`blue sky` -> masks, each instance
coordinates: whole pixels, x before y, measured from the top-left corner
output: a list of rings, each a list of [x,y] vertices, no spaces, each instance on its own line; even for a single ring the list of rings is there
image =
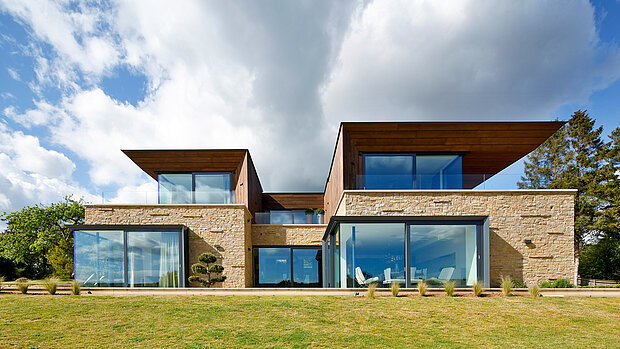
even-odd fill
[[[340,121],[365,120],[566,120],[576,109],[585,109],[609,132],[620,125],[620,1],[534,1],[512,2],[478,1],[406,1],[402,0],[286,2],[267,6],[253,2],[225,2],[105,1],[97,4],[87,1],[0,0],[0,211],[13,211],[30,204],[52,202],[71,194],[91,202],[120,202],[155,201],[156,185],[119,151],[123,149],[160,148],[249,148],[266,191],[322,190]],[[512,187],[523,169],[521,161],[505,171],[492,186]]]

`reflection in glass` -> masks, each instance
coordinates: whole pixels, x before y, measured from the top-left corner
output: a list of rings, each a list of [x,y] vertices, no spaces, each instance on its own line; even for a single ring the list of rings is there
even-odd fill
[[[294,286],[321,287],[320,278],[320,270],[321,250],[317,249],[293,249],[293,276]]]
[[[74,231],[75,279],[86,286],[124,286],[124,244],[122,231]]]
[[[440,284],[447,280],[455,280],[458,286],[471,286],[477,279],[477,258],[476,225],[410,225],[411,281],[414,283],[424,280],[432,284]]]
[[[271,210],[269,214],[269,224],[306,224],[306,219],[305,210]]]
[[[193,202],[192,195],[192,174],[158,174],[159,196],[159,204],[190,204]]]
[[[180,264],[179,251],[179,232],[128,232],[127,260],[128,258],[128,282],[130,287],[179,287]]]
[[[229,173],[218,173],[214,174],[195,174],[195,204],[228,204],[232,203],[231,176]]]
[[[462,156],[458,155],[416,155],[416,189],[463,189],[462,178]]]
[[[258,285],[264,286],[283,287],[288,287],[290,284],[290,248],[254,248],[255,272],[256,272],[255,279]]]
[[[372,282],[378,282],[379,287],[387,287],[392,282],[405,283],[405,271],[405,223],[366,223],[350,224],[340,223],[340,284],[346,287],[362,287],[367,286]]]
[[[364,155],[364,189],[413,189],[414,155]]]

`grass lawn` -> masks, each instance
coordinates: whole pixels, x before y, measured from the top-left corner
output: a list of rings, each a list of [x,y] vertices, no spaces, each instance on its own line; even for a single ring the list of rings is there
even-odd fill
[[[0,347],[50,348],[67,347],[176,347],[187,348],[218,347],[409,347],[597,347],[620,348],[620,298],[565,298],[491,297],[480,298],[416,297],[382,297],[371,299],[360,297],[254,297],[174,296],[98,297],[70,296],[0,295]]]

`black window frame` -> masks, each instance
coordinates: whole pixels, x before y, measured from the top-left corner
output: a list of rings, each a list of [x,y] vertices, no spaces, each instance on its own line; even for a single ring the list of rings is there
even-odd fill
[[[252,248],[252,273],[253,287],[258,288],[280,288],[284,287],[297,288],[321,288],[323,284],[323,249],[321,245],[254,245]],[[286,285],[274,284],[260,284],[258,278],[258,269],[259,267],[257,250],[261,248],[284,248],[289,249],[289,279]],[[293,251],[296,250],[304,250],[302,249],[311,250],[315,250],[322,255],[317,260],[318,264],[318,281],[316,284],[308,285],[295,285],[294,278]]]

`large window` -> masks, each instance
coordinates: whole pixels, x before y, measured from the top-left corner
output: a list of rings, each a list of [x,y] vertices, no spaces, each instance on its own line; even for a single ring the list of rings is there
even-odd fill
[[[482,221],[462,221],[447,220],[443,221],[414,221],[389,223],[385,222],[340,222],[325,238],[327,258],[327,285],[333,287],[367,287],[374,282],[380,287],[388,287],[394,282],[411,287],[422,281],[434,286],[439,286],[452,279],[459,286],[470,286],[484,275],[483,254],[485,239],[483,234],[486,230]],[[488,234],[486,240],[488,245]]]
[[[363,159],[363,175],[358,176],[358,188],[370,190],[377,189],[393,190],[404,189],[462,189],[462,155],[434,155],[412,154],[364,154]]]
[[[128,231],[124,230],[112,231],[78,230],[74,232],[74,253],[75,279],[87,286],[171,287],[181,287],[185,285],[186,270],[184,260],[186,243],[181,229],[165,231]]]
[[[254,259],[254,286],[259,287],[321,287],[321,251],[320,247],[255,247],[253,251]]]
[[[233,193],[231,187],[231,179],[232,177],[230,173],[180,173],[172,174],[158,174],[159,198],[159,204],[229,204],[233,203]]]

